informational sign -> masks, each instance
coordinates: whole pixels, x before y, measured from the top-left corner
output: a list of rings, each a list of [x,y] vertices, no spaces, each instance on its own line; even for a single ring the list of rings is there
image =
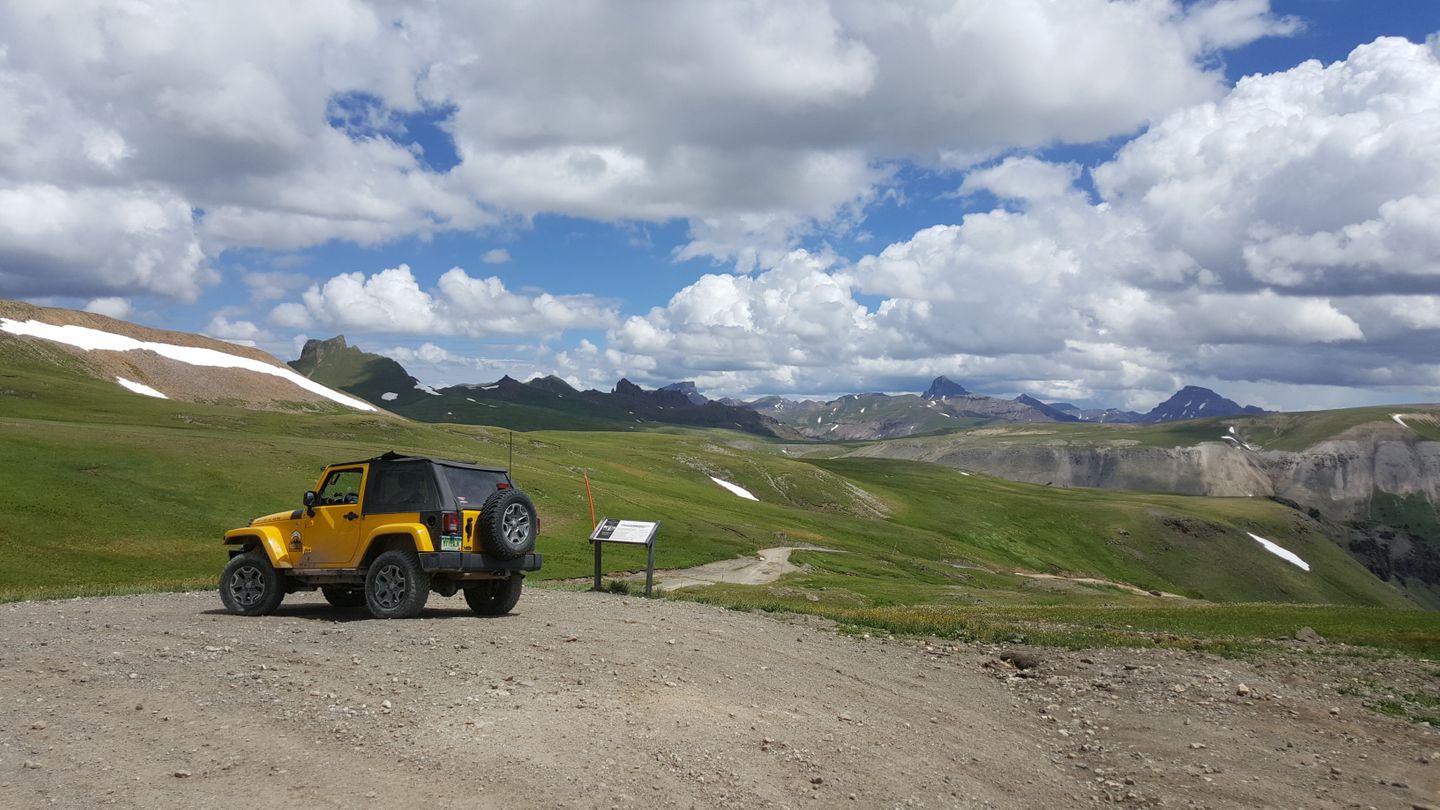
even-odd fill
[[[606,518],[598,523],[590,539],[596,541],[637,544],[649,544],[658,527],[658,523],[615,519]]]
[[[594,548],[594,581],[593,590],[601,591],[602,567],[602,545],[607,542],[647,546],[647,565],[645,587],[645,594],[648,598],[652,593],[655,539],[660,523],[614,519],[606,517],[597,523],[589,539]]]

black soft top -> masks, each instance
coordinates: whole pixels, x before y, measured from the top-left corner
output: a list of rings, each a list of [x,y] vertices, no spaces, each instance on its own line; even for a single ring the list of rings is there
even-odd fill
[[[432,457],[418,456],[397,453],[393,451],[388,451],[376,457],[349,462],[337,463],[329,466],[342,466],[354,464],[385,462],[427,462],[452,467],[477,470],[504,474],[508,475],[508,470],[502,467],[490,466],[472,462],[465,462]]]

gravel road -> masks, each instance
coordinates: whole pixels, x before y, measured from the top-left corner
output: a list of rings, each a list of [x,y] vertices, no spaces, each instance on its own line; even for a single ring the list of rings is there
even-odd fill
[[[1176,652],[1019,650],[1025,670],[998,659],[1017,650],[841,635],[821,621],[746,614],[687,603],[529,588],[513,616],[482,620],[469,614],[460,598],[433,598],[421,619],[373,621],[362,611],[335,611],[315,595],[294,595],[275,616],[247,619],[225,615],[211,592],[0,605],[0,807],[477,807],[1070,807],[1112,802],[1165,807],[1414,807],[1440,803],[1440,737],[1431,729],[1372,713],[1339,689],[1348,679],[1382,677],[1404,689],[1436,689],[1438,665],[1322,653],[1297,643],[1255,662]]]

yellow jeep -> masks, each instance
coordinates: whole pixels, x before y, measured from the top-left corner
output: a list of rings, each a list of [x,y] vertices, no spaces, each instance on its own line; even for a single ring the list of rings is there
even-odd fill
[[[286,593],[318,588],[335,607],[367,607],[376,618],[408,618],[420,614],[432,590],[446,597],[462,590],[468,605],[477,615],[503,615],[513,608],[521,595],[524,573],[540,569],[543,557],[533,551],[539,524],[531,498],[514,486],[506,469],[388,452],[372,459],[327,466],[314,489],[303,494],[302,508],[255,518],[247,527],[228,530],[223,537],[232,557],[220,576],[220,597],[229,613],[261,616],[276,610]]]

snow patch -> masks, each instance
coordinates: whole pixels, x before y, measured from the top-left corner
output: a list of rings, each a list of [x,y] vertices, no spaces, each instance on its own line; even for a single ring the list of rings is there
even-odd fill
[[[860,411],[861,414],[863,414],[866,412],[866,408],[863,408],[862,406],[862,408]]]
[[[398,397],[398,393],[394,392],[386,392],[381,395],[381,399],[388,402],[396,400]]]
[[[760,500],[747,490],[733,483],[714,476],[710,476],[711,480],[718,485],[736,495],[747,500],[757,501]]]
[[[436,396],[440,396],[441,394],[431,387],[417,381],[415,385],[416,389],[428,394]]]
[[[166,395],[151,387],[138,382],[133,381],[120,377],[116,377],[116,381],[122,386],[135,393],[156,398],[165,399],[169,399]]]
[[[121,352],[143,350],[151,351],[169,359],[197,366],[235,368],[282,378],[306,390],[356,410],[377,411],[376,406],[333,390],[302,376],[290,369],[212,349],[144,341],[95,329],[71,325],[60,326],[33,320],[22,322],[0,317],[0,330],[13,334],[36,337],[77,347],[86,351],[100,350]]]
[[[1408,429],[1410,427],[1403,420],[1401,414],[1392,414],[1391,417],[1397,424]]]
[[[482,386],[479,387],[483,390],[492,390],[497,389],[500,387],[498,383],[490,385]]]
[[[962,476],[970,477],[972,474],[968,472],[963,471],[959,471]]]
[[[1306,571],[1310,571],[1310,565],[1297,555],[1283,548],[1274,542],[1252,533],[1246,532],[1252,539],[1259,543],[1268,551],[1298,567]]]

